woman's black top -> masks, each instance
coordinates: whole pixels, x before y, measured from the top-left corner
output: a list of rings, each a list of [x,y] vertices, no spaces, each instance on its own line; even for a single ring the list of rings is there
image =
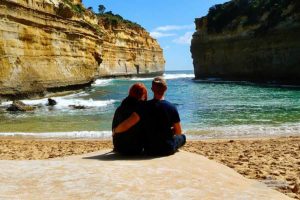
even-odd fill
[[[140,154],[142,152],[143,148],[143,142],[140,124],[141,123],[137,123],[135,126],[131,127],[128,131],[116,134],[113,138],[114,151],[121,153],[121,154],[132,155]],[[141,105],[143,102],[131,97],[126,97],[122,102],[115,112],[112,124],[112,129],[116,128],[119,124],[128,118],[129,118],[132,113],[136,111],[137,107]]]

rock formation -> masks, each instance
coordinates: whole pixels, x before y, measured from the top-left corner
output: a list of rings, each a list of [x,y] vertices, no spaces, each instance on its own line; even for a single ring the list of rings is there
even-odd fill
[[[84,8],[80,0],[0,0],[0,96],[14,98],[36,94],[42,95],[49,91],[81,87],[89,84],[95,79],[99,77],[129,75],[142,75],[154,73],[161,74],[164,70],[165,63],[162,50],[156,40],[150,37],[148,33],[141,27],[126,20],[120,20],[114,15],[95,15],[92,10]]]
[[[53,106],[57,105],[57,101],[53,99],[49,98],[48,99],[48,104],[47,102],[46,106]]]
[[[193,36],[191,48],[196,78],[206,79],[207,78],[219,78],[225,80],[245,80],[259,82],[270,82],[294,84],[300,84],[300,4],[298,0],[280,0],[264,1],[256,0],[252,1],[244,0],[234,0],[230,2],[212,7],[206,17],[195,19],[196,31]]]
[[[24,112],[33,111],[37,108],[36,107],[24,104],[22,101],[13,101],[13,102],[7,109],[7,111],[18,112],[16,111]]]

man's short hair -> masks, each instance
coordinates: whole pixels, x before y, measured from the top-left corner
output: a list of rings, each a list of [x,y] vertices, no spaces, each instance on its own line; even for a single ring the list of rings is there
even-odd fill
[[[160,77],[155,77],[152,82],[152,89],[154,93],[161,95],[163,95],[167,89],[167,84],[164,78],[159,76]]]

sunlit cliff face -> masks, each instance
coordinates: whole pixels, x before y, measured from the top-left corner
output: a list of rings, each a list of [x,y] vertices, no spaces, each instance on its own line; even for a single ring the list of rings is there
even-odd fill
[[[70,1],[74,4],[82,4],[82,0],[72,0]]]
[[[47,2],[38,0],[32,1],[25,1],[19,0],[15,1],[3,0],[0,4],[0,53],[1,60],[0,61],[1,68],[0,73],[0,95],[14,95],[26,93],[42,93],[51,88],[57,88],[78,85],[83,85],[88,83],[99,77],[138,74],[163,73],[165,63],[162,50],[156,40],[150,37],[148,32],[141,28],[137,27],[129,27],[125,24],[120,23],[112,25],[103,20],[99,20],[91,11],[85,9],[79,13],[60,1],[55,2],[52,0]],[[73,3],[80,3],[81,1],[74,0]]]

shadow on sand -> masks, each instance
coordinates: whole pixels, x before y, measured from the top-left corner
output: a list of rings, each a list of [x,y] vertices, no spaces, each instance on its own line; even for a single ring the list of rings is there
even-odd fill
[[[149,160],[157,158],[165,157],[167,156],[156,156],[142,155],[144,154],[138,155],[123,155],[113,151],[112,151],[99,155],[87,157],[82,158],[85,159],[92,159],[104,161],[124,160]]]

